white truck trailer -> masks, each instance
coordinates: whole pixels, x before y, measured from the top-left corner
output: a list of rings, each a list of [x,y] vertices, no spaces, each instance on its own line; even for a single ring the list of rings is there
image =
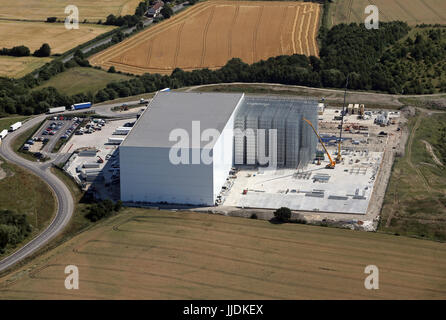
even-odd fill
[[[15,131],[21,127],[22,126],[22,122],[17,122],[13,124],[12,124],[9,129],[9,131],[13,132],[14,131]]]
[[[52,114],[66,111],[66,107],[64,106],[60,107],[49,108],[48,113],[48,114]]]
[[[6,129],[0,132],[0,139],[3,139],[7,136],[8,132]]]
[[[116,135],[126,135],[131,131],[132,127],[118,127],[114,132],[113,134]]]
[[[118,145],[122,143],[123,142],[125,138],[121,137],[111,137],[108,139],[108,143],[111,144],[118,144]]]

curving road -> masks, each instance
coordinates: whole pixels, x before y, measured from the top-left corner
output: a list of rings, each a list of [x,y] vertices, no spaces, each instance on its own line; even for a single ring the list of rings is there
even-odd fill
[[[57,201],[57,211],[55,216],[48,227],[37,236],[22,247],[7,257],[0,261],[0,272],[1,272],[21,261],[45,245],[63,230],[70,220],[74,211],[74,200],[70,191],[65,184],[54,175],[50,170],[52,163],[57,162],[60,156],[51,155],[52,161],[41,163],[27,160],[15,153],[11,145],[15,138],[22,133],[43,121],[49,115],[43,114],[32,118],[24,123],[22,127],[18,130],[9,134],[2,142],[0,146],[0,155],[6,160],[30,171],[35,174],[48,184],[55,196]],[[96,111],[99,115],[111,117],[124,118],[135,117],[137,113],[128,113],[120,115],[110,110],[111,108],[122,105],[122,103],[117,103],[113,104],[108,104],[97,106],[90,110]],[[86,111],[80,110],[78,111],[69,111],[62,114],[70,114]],[[126,103],[130,105],[140,103],[138,101],[131,101]]]
[[[45,119],[46,115],[40,115],[24,123],[21,129],[15,132],[11,133],[5,138],[0,147],[0,155],[7,160],[19,166],[27,169],[38,176],[48,184],[53,191],[56,197],[58,205],[57,213],[48,227],[41,233],[18,250],[4,259],[0,261],[0,272],[5,270],[22,260],[36,251],[46,244],[63,230],[68,223],[73,213],[74,207],[74,202],[71,193],[64,183],[51,173],[48,165],[27,160],[21,157],[14,152],[11,146],[11,142],[23,131],[31,128]]]

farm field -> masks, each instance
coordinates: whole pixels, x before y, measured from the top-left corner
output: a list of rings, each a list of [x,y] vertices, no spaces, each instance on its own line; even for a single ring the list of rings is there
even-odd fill
[[[174,212],[138,209],[125,209],[122,213],[100,223],[52,250],[45,253],[20,269],[0,279],[0,296],[4,299],[120,299],[297,299],[301,298],[314,299],[446,299],[446,251],[443,243],[380,234],[294,224],[272,224],[266,221],[187,212]],[[364,268],[371,264],[378,266],[380,273],[379,290],[365,290],[364,285]],[[79,269],[79,290],[67,291],[64,286],[66,265],[76,265]]]
[[[49,17],[56,17],[62,21],[69,15],[64,13],[67,5],[76,5],[79,10],[79,21],[82,22],[86,19],[90,22],[96,23],[100,19],[104,20],[109,14],[120,15],[134,14],[136,8],[140,0],[101,0],[97,1],[85,0],[78,0],[74,1],[64,0],[13,0],[0,0],[0,6],[2,9],[0,13],[0,19],[40,20],[42,21]]]
[[[2,36],[0,39],[0,48],[10,48],[14,46],[24,45],[28,47],[32,52],[40,47],[44,42],[50,45],[52,54],[59,53],[63,53],[68,50],[92,39],[101,34],[111,30],[115,27],[111,26],[81,24],[77,30],[67,30],[63,23],[54,23],[54,24],[39,22],[5,21],[0,21],[0,33]]]
[[[90,64],[102,66],[106,69],[113,65],[118,70],[135,74],[152,73],[170,74],[176,67],[185,70],[204,68],[216,69],[223,66],[232,58],[240,58],[247,64],[278,55],[295,53],[318,56],[318,49],[316,39],[322,7],[318,4],[305,2],[214,1],[210,0],[196,5],[175,16],[93,56],[90,60]]]
[[[408,125],[409,136],[404,157],[396,159],[382,209],[382,220],[380,226],[382,231],[438,240],[446,242],[446,168],[440,152],[442,147],[441,140],[441,132],[445,130],[446,114],[437,112],[430,114],[420,111],[417,116],[410,118]]]
[[[329,22],[331,26],[341,23],[362,22],[369,15],[364,13],[365,8],[369,5],[375,5],[379,8],[380,21],[390,21],[399,20],[407,22],[410,26],[423,23],[430,24],[442,24],[446,23],[446,2],[443,0],[412,0],[408,1],[402,0],[337,0],[330,5]]]
[[[80,93],[92,92],[94,94],[99,90],[105,88],[107,84],[113,81],[129,80],[131,77],[125,75],[114,73],[109,73],[105,71],[89,68],[75,67],[58,74],[32,90],[39,90],[46,87],[55,87],[60,93],[68,95],[74,95]]]
[[[0,77],[20,78],[49,62],[53,59],[50,58],[23,57],[18,57],[0,56]]]

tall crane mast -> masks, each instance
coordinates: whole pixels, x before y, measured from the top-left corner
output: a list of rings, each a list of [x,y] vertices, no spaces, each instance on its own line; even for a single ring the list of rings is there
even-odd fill
[[[326,168],[333,169],[335,168],[336,162],[334,161],[333,160],[323,142],[321,137],[320,136],[317,132],[313,125],[310,121],[305,118],[302,119],[307,122],[312,128],[314,132],[319,139],[320,142],[326,153],[328,157],[330,162],[326,167]]]
[[[349,76],[350,74],[347,75],[345,90],[344,93],[344,99],[343,106],[342,110],[341,117],[340,134],[338,144],[338,153],[336,157],[336,163],[340,163],[342,161],[341,150],[342,138],[342,134],[344,118],[346,101],[347,88],[348,86]]]

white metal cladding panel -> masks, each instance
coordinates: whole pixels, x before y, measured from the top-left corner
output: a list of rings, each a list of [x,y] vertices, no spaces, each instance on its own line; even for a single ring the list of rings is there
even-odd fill
[[[233,161],[234,139],[234,125],[235,111],[228,121],[226,125],[214,146],[213,151],[213,182],[214,202],[220,191],[226,180],[231,169]]]
[[[169,152],[170,148],[164,148],[154,147],[150,148],[142,147],[126,147],[120,146],[120,152],[121,198],[123,201],[158,202],[165,201],[169,203],[201,205],[214,205],[213,192],[213,181],[212,177],[213,173],[212,164],[208,165],[204,164],[184,164],[174,165],[169,160]]]

